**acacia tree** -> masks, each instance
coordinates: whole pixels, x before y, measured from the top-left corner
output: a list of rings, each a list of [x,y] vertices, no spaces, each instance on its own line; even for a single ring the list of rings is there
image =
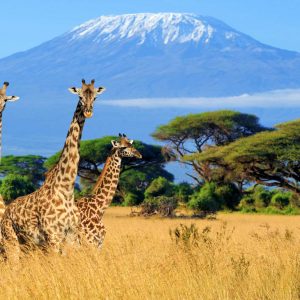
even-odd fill
[[[187,165],[191,166],[200,178],[187,174],[199,183],[203,180],[210,181],[210,170],[204,162],[197,160],[183,160],[184,156],[203,152],[207,147],[216,146],[220,146],[228,144],[242,137],[248,136],[267,129],[259,124],[259,120],[256,116],[228,110],[222,110],[220,111],[208,112],[177,117],[165,125],[158,127],[152,135],[155,139],[166,142],[168,145],[169,151],[173,156],[175,160]]]
[[[300,120],[276,125],[277,130],[270,132],[262,132],[247,138],[243,138],[229,145],[222,147],[214,147],[200,154],[195,154],[186,158],[193,161],[196,160],[200,163],[206,163],[212,168],[224,168],[224,173],[228,176],[234,176],[231,174],[240,174],[251,181],[268,186],[275,186],[285,188],[294,192],[300,195]]]

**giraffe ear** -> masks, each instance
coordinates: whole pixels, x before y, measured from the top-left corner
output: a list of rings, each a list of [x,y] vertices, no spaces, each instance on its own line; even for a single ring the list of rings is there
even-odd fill
[[[131,140],[129,142],[130,144],[134,144],[132,143],[135,141]]]
[[[78,95],[79,94],[81,89],[80,88],[72,87],[68,89],[72,94],[74,94]]]
[[[19,99],[21,97],[15,96],[7,96],[5,100],[11,102],[13,102]]]
[[[96,93],[99,95],[103,93],[106,89],[103,87],[98,87],[100,88],[96,88]]]

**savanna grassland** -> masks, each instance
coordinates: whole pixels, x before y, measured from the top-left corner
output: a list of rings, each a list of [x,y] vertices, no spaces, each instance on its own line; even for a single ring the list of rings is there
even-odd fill
[[[286,299],[300,299],[300,216],[275,216],[232,214],[219,214],[216,220],[172,219],[129,217],[130,209],[113,207],[108,210],[104,220],[108,231],[102,252],[86,247],[74,249],[66,249],[66,255],[51,254],[45,255],[37,252],[22,258],[19,267],[1,263],[0,299],[7,299]],[[180,230],[174,235],[175,227]],[[197,229],[190,225],[194,223]]]

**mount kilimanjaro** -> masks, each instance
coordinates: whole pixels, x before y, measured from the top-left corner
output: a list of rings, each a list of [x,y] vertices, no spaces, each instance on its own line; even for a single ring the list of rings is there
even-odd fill
[[[39,99],[42,92],[44,101],[54,95],[60,95],[67,87],[80,83],[81,78],[93,79],[107,87],[106,98],[113,99],[167,97],[192,97],[203,96],[208,97],[231,96],[277,89],[300,88],[300,53],[279,49],[263,44],[216,19],[192,14],[166,13],[152,14],[146,13],[111,16],[104,16],[87,22],[56,38],[27,51],[15,54],[0,60],[0,79],[12,81],[21,93]]]
[[[214,109],[223,109],[228,102],[227,96],[243,95],[235,98],[235,103],[245,103],[250,101],[251,107],[233,107],[244,112],[257,114],[266,126],[300,117],[300,108],[286,105],[286,90],[279,102],[277,93],[271,95],[270,106],[265,100],[263,95],[256,98],[256,102],[265,104],[265,108],[257,107],[244,95],[278,89],[289,89],[293,102],[298,103],[298,94],[294,96],[294,88],[300,88],[300,54],[267,46],[213,18],[188,14],[162,13],[160,14],[135,14],[115,16],[103,16],[85,23],[56,38],[27,51],[14,54],[0,60],[0,82],[11,81],[10,93],[21,97],[17,103],[6,108],[10,111],[4,114],[3,146],[4,155],[11,154],[19,155],[34,154],[49,156],[61,149],[78,98],[67,91],[68,87],[81,85],[82,77],[88,81],[95,77],[97,86],[102,85],[108,89],[95,104],[93,119],[88,120],[83,135],[83,139],[93,139],[107,135],[115,135],[119,132],[124,132],[132,138],[149,143],[154,142],[150,136],[157,126],[166,123],[175,116],[204,111],[211,109],[203,104],[215,103]],[[149,107],[123,105],[131,101],[139,104],[152,103]],[[225,97],[220,102],[204,97]],[[170,103],[175,101],[181,105],[173,106]],[[178,168],[174,165],[172,172],[178,172]],[[157,107],[157,101],[164,104]]]

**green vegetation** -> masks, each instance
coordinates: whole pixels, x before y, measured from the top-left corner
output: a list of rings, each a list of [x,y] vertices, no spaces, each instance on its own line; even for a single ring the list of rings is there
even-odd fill
[[[4,177],[10,174],[25,176],[32,182],[35,187],[38,187],[44,179],[44,175],[47,170],[44,166],[44,163],[46,159],[45,157],[34,155],[20,156],[16,156],[10,155],[2,158],[0,166],[0,176]]]
[[[26,195],[32,192],[40,186],[44,179],[44,173],[46,172],[46,168],[43,165],[46,158],[39,156],[34,155],[20,156],[16,156],[10,155],[2,158],[0,166],[0,173],[3,178],[0,182],[0,193],[4,199],[5,202],[8,203],[20,196]]]
[[[34,191],[35,187],[31,180],[26,176],[24,176],[13,174],[8,174],[1,182],[0,189],[0,193],[2,196],[6,204],[9,204],[13,200],[20,196],[26,195]]]
[[[263,132],[246,138],[242,138],[224,147],[213,147],[202,153],[198,154],[193,154],[185,158],[188,160],[196,160],[207,165],[210,169],[223,171],[224,175],[228,180],[238,177],[267,186],[272,186],[284,188],[298,194],[300,193],[300,175],[299,171],[300,167],[300,120],[278,125],[274,131],[268,132]]]
[[[124,158],[117,192],[113,201],[116,204],[126,206],[140,206],[142,215],[158,214],[164,216],[173,216],[178,205],[192,209],[199,215],[214,213],[219,210],[282,214],[296,214],[300,212],[300,120],[280,124],[272,129],[263,127],[256,116],[241,113],[233,111],[224,110],[177,117],[168,123],[157,128],[153,135],[158,140],[166,143],[165,147],[147,144],[136,140],[133,145],[142,153],[142,160]],[[60,152],[47,159],[40,156],[4,156],[0,168],[0,174],[4,178],[1,182],[0,191],[7,202],[21,195],[27,194],[41,185],[46,169],[52,168],[57,162],[60,156]],[[76,196],[80,197],[90,193],[111,150],[111,141],[117,137],[108,136],[94,140],[81,141],[81,157],[78,174],[79,182],[76,186]],[[167,163],[174,160],[189,165],[192,172],[189,176],[194,179],[195,185],[185,182],[175,184],[173,175],[165,169]]]

